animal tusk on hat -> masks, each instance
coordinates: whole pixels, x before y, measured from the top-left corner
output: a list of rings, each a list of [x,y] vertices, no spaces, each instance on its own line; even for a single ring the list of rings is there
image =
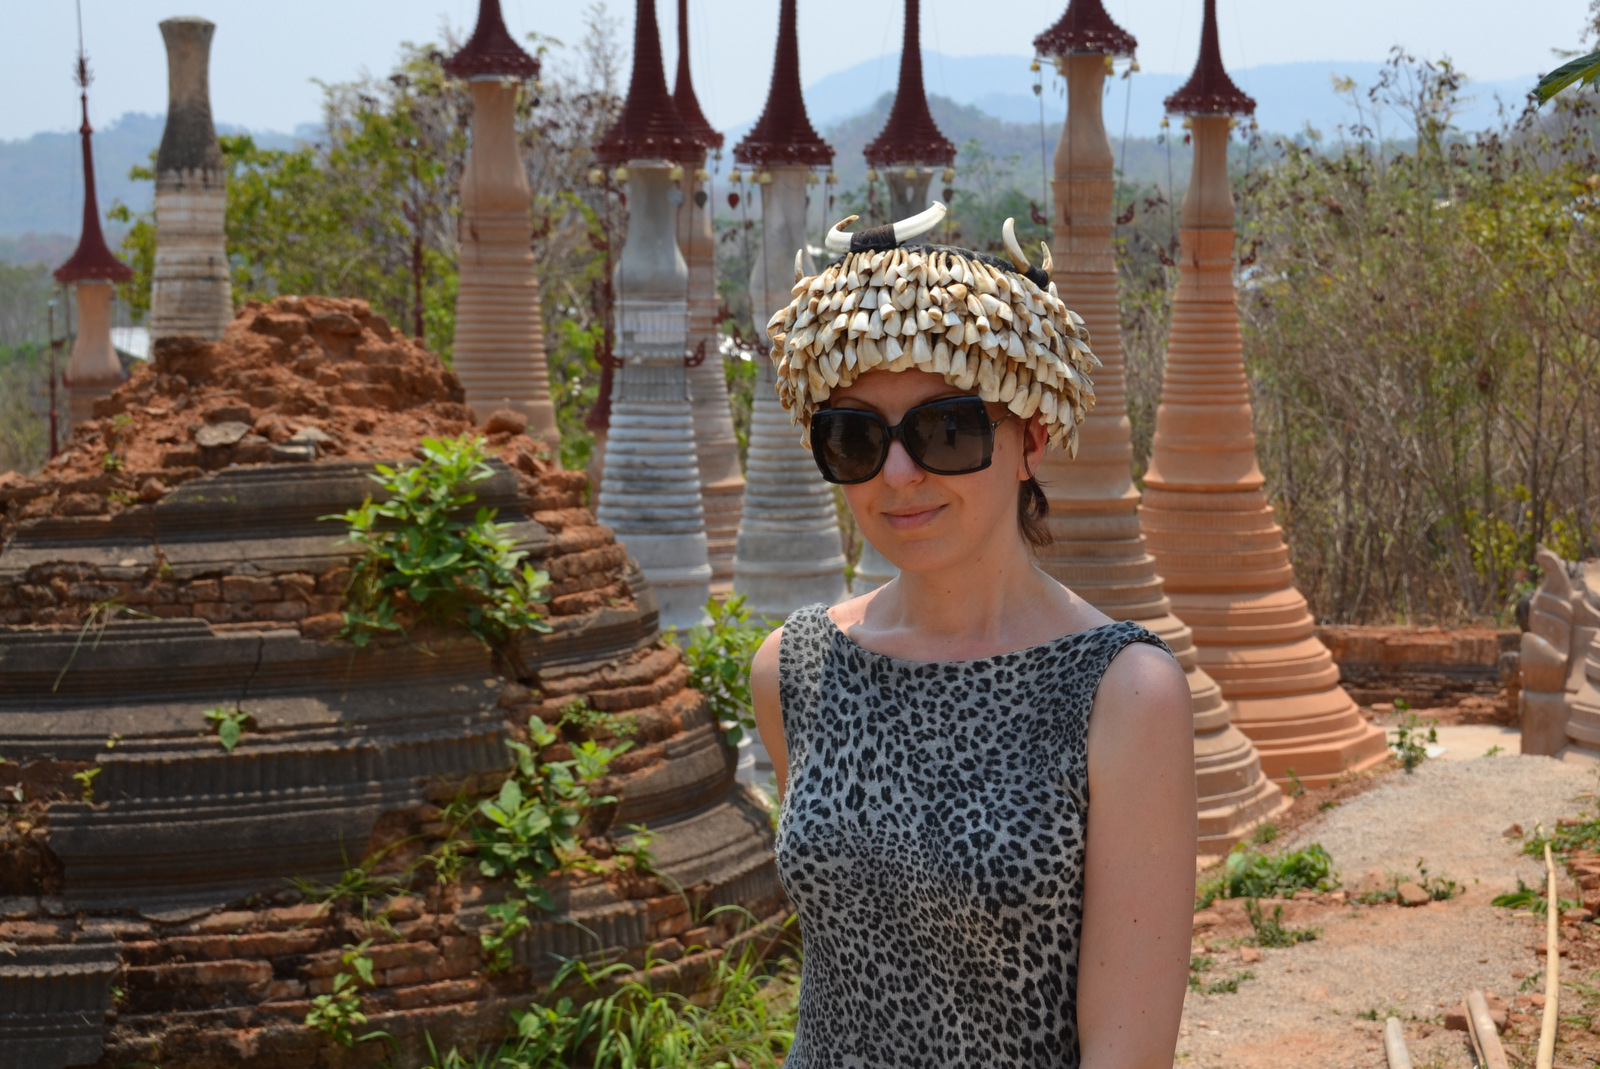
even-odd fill
[[[1043,245],[1046,267],[1036,268],[1032,266],[1017,240],[1015,232],[1014,218],[1007,218],[1003,225],[1003,237],[1005,248],[1018,271],[1027,277],[1042,289],[1048,289],[1050,282],[1049,272],[1052,261],[1048,247]]]
[[[795,256],[794,266],[795,282],[798,283],[804,276],[804,248],[798,249]]]
[[[877,227],[851,234],[842,230],[859,217],[851,216],[831,228],[826,239],[826,246],[830,252],[842,254],[891,249],[926,235],[935,229],[943,222],[948,210],[941,202],[935,201],[928,209],[917,215],[894,224]]]

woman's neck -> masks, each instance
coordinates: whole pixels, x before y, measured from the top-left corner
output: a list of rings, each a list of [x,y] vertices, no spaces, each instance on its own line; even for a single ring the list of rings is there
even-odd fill
[[[1026,648],[1105,622],[1106,618],[1036,567],[1031,553],[1020,538],[1000,540],[960,566],[932,572],[902,573],[892,582],[875,592],[853,613],[834,615],[848,635],[865,648],[892,656],[921,661],[972,660]]]

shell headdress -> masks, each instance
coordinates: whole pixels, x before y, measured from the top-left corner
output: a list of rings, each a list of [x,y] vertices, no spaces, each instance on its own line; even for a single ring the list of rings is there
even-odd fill
[[[1049,276],[1051,257],[1045,245],[1042,267],[1032,266],[1016,241],[1013,220],[1006,220],[1003,238],[1012,263],[968,250],[929,244],[909,244],[937,227],[947,211],[937,201],[927,212],[893,225],[846,234],[854,215],[833,226],[827,237],[827,248],[841,257],[814,276],[803,277],[803,255],[797,252],[794,299],[772,317],[768,325],[779,400],[803,429],[802,440],[808,447],[810,416],[839,387],[872,370],[904,371],[915,368],[938,373],[958,389],[975,390],[984,401],[1003,403],[1020,418],[1041,415],[1051,442],[1076,455],[1078,427],[1095,401],[1089,373],[1101,364],[1091,351],[1082,318],[1063,305]]]

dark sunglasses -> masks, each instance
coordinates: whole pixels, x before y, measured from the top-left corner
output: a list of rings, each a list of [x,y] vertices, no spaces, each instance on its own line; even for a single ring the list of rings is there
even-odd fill
[[[981,471],[991,465],[995,427],[1005,420],[990,420],[984,401],[969,395],[940,399],[909,409],[898,424],[891,428],[881,416],[866,410],[830,408],[814,412],[809,429],[813,456],[824,479],[835,484],[854,484],[871,480],[880,472],[889,455],[891,442],[899,440],[912,460],[931,474],[956,475]]]

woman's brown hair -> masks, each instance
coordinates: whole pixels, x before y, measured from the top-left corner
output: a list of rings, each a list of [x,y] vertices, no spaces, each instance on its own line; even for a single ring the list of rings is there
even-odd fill
[[[1034,552],[1053,544],[1053,537],[1048,524],[1049,507],[1047,497],[1037,477],[1031,477],[1020,484],[1017,508],[1017,521],[1023,537]]]

